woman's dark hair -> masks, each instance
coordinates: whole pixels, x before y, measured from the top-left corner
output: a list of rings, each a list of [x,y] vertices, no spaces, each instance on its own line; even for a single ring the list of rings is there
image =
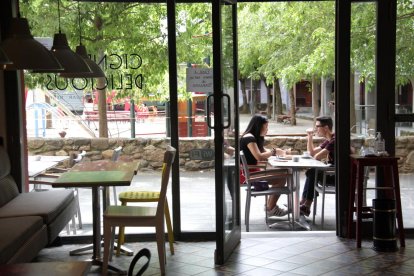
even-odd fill
[[[264,151],[264,137],[261,137],[260,134],[262,128],[264,124],[268,123],[268,118],[262,115],[256,114],[251,119],[246,129],[242,135],[242,137],[247,134],[249,133],[253,135],[256,139],[259,150],[262,152]]]

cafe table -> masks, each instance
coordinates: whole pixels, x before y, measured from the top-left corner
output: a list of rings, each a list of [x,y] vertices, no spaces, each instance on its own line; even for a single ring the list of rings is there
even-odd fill
[[[52,185],[53,187],[60,188],[91,188],[92,192],[92,205],[93,227],[93,240],[92,247],[93,251],[92,260],[92,265],[97,265],[102,266],[101,253],[101,220],[100,197],[99,189],[104,188],[104,191],[110,186],[129,186],[136,172],[138,167],[136,162],[130,162],[102,160],[98,161],[84,162],[79,163],[72,167],[70,171],[62,174]],[[87,248],[81,248],[70,252],[71,255],[85,250]],[[118,272],[125,272],[113,266],[109,266],[109,269]],[[104,198],[106,197],[104,192]]]
[[[268,160],[269,165],[273,167],[277,167],[288,168],[292,169],[294,185],[295,189],[294,204],[294,216],[297,224],[303,228],[311,230],[310,226],[303,215],[300,215],[300,203],[299,199],[300,187],[300,171],[311,168],[324,168],[330,166],[326,164],[309,156],[303,156],[293,155],[292,159],[288,159],[277,157],[270,157]],[[299,161],[293,161],[293,159],[297,159]]]
[[[62,162],[70,158],[68,157],[70,156],[43,156],[39,155],[37,156],[28,156],[28,176],[32,178],[34,178],[43,173],[47,170],[55,167]]]
[[[70,156],[49,156],[37,155],[35,156],[28,156],[28,176],[30,180],[35,180],[40,176],[46,172],[48,170],[54,168],[60,164],[62,162],[70,158],[68,157]],[[41,186],[43,184],[34,184],[33,189],[33,191],[42,191]],[[27,186],[26,190],[29,190],[29,187]]]

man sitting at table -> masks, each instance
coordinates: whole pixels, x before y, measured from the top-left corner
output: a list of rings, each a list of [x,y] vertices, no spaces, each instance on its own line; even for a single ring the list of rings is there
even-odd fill
[[[334,158],[335,136],[333,132],[333,121],[331,117],[327,116],[321,116],[316,118],[315,127],[312,129],[307,129],[307,150],[311,156],[318,160],[326,160],[329,164],[334,165]],[[314,195],[315,178],[315,174],[316,168],[306,170],[306,179],[300,203],[300,211],[302,215],[309,216],[310,214],[310,208],[312,204]],[[326,140],[318,146],[314,147],[313,139],[314,135],[325,138]],[[333,185],[335,184],[335,176],[326,176],[326,183]],[[322,180],[322,171],[318,175],[318,180]]]

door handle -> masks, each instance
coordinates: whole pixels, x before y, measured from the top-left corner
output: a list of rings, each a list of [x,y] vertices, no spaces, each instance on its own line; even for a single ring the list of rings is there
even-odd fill
[[[223,128],[226,129],[230,127],[231,123],[230,124],[231,120],[231,116],[230,101],[231,99],[229,95],[227,94],[223,94],[223,99],[226,98],[227,98],[227,112],[228,120],[227,118],[227,123],[226,125],[223,119]]]
[[[207,124],[209,128],[214,129],[214,127],[211,123],[210,108],[211,99],[212,99],[214,104],[214,94],[212,94],[207,97]]]

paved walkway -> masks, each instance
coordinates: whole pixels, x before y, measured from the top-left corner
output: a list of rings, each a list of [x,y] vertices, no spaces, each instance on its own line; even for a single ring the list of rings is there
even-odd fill
[[[42,129],[40,126],[36,132],[35,128],[34,119],[28,113],[27,124],[27,136],[30,137],[37,137],[35,136],[50,138],[59,138],[59,132],[63,130],[67,133],[65,138],[80,137],[90,137],[90,134],[83,129],[77,122],[69,118],[60,118],[53,121],[50,128]],[[270,135],[287,134],[304,134],[306,129],[313,125],[311,114],[298,114],[297,125],[293,126],[288,124],[278,123],[274,120],[270,118],[269,130],[268,134]],[[135,126],[136,130],[136,135],[140,137],[165,137],[166,129],[166,124],[164,115],[157,117],[153,117],[143,122],[136,122]],[[110,138],[123,137],[130,137],[131,130],[131,126],[129,122],[123,122],[108,122],[109,136]],[[248,114],[240,114],[240,132],[242,133],[246,128],[252,115]],[[88,123],[91,130],[98,136],[99,134],[99,121],[92,121]]]
[[[312,127],[313,123],[312,118],[310,114],[299,114],[297,120],[297,124],[294,126],[287,124],[275,122],[277,121],[270,118],[269,122],[269,126],[268,135],[294,134],[298,134],[303,135],[306,133],[306,129]],[[240,117],[240,133],[243,133],[247,126],[249,122],[252,115],[248,114],[240,114],[239,119]]]

